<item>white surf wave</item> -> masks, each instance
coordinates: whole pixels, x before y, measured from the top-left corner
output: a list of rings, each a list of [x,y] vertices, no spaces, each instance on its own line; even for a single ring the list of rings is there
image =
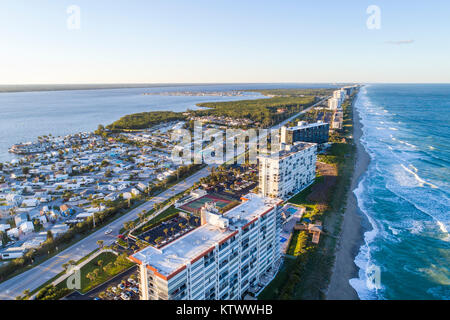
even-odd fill
[[[426,185],[430,186],[431,188],[438,189],[439,187],[421,178],[417,173],[417,168],[415,168],[416,170],[414,171],[402,164],[400,164],[400,165],[404,170],[413,175],[416,180],[419,184],[419,186],[423,187]]]

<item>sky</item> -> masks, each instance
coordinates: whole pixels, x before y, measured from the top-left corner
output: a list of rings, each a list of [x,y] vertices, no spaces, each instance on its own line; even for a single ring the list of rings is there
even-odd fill
[[[400,82],[437,83],[450,82],[450,1],[359,0],[327,1],[277,0],[114,0],[0,0],[0,84],[161,83],[326,82]]]

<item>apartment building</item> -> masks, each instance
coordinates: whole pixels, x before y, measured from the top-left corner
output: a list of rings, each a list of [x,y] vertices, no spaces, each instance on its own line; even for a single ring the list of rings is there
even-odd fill
[[[132,260],[139,264],[141,300],[226,300],[241,299],[248,293],[256,290],[266,283],[264,279],[276,270],[281,260],[280,234],[281,228],[281,217],[278,213],[278,207],[282,200],[265,198],[255,194],[249,194],[242,198],[242,203],[222,215],[213,205],[206,205],[201,212],[201,226],[159,249],[150,246],[131,256]]]
[[[281,143],[288,144],[292,144],[296,142],[309,142],[316,143],[320,144],[328,142],[329,136],[329,124],[321,121],[314,123],[309,124],[303,121],[299,121],[297,126],[293,127],[289,127],[283,126],[281,129],[280,139]]]
[[[296,142],[292,145],[281,144],[280,151],[264,155],[258,156],[259,166],[259,187],[261,195],[265,197],[272,197],[286,200],[310,185],[315,180],[315,174],[317,155],[317,144],[313,143]]]
[[[335,110],[340,108],[341,104],[339,99],[333,97],[328,100],[328,108],[332,110]]]

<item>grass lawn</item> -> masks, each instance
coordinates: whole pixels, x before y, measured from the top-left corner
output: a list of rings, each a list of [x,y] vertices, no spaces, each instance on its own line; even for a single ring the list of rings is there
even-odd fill
[[[96,257],[88,263],[81,268],[81,288],[79,291],[83,294],[103,283],[115,276],[121,272],[133,266],[135,264],[128,260],[122,258],[110,252],[104,252]],[[65,288],[67,283],[63,281],[55,287],[59,288]],[[87,276],[90,274],[94,274],[96,271],[98,275],[90,279]]]
[[[275,278],[263,291],[257,298],[262,300],[273,299],[324,299],[334,263],[337,238],[339,236],[348,193],[350,189],[351,178],[354,169],[355,149],[352,138],[353,132],[352,106],[346,105],[344,109],[344,130],[337,135],[338,143],[334,143],[326,155],[318,155],[318,161],[336,166],[337,172],[336,180],[326,201],[326,210],[321,211],[316,203],[309,201],[308,197],[315,186],[322,182],[318,177],[315,183],[289,200],[290,203],[305,206],[307,210],[303,217],[308,218],[312,217],[323,222],[323,227],[326,234],[322,236],[319,245],[314,245],[310,243],[308,235],[303,232],[295,231],[291,239],[283,266]]]
[[[288,247],[287,254],[291,256],[297,256],[303,253],[308,240],[308,234],[304,231],[295,230],[292,235],[291,240]]]

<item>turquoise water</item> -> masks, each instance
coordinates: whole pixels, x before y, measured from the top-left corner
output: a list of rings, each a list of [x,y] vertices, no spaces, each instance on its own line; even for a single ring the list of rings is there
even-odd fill
[[[359,278],[350,280],[351,285],[356,289],[361,299],[450,299],[450,237],[448,232],[450,223],[450,85],[369,85],[362,89],[356,103],[364,126],[362,141],[371,158],[371,162],[367,171],[355,192],[360,208],[368,217],[373,229],[365,233],[365,242],[355,260],[356,264],[360,267]],[[368,275],[376,274],[379,269],[379,282],[367,282]]]

